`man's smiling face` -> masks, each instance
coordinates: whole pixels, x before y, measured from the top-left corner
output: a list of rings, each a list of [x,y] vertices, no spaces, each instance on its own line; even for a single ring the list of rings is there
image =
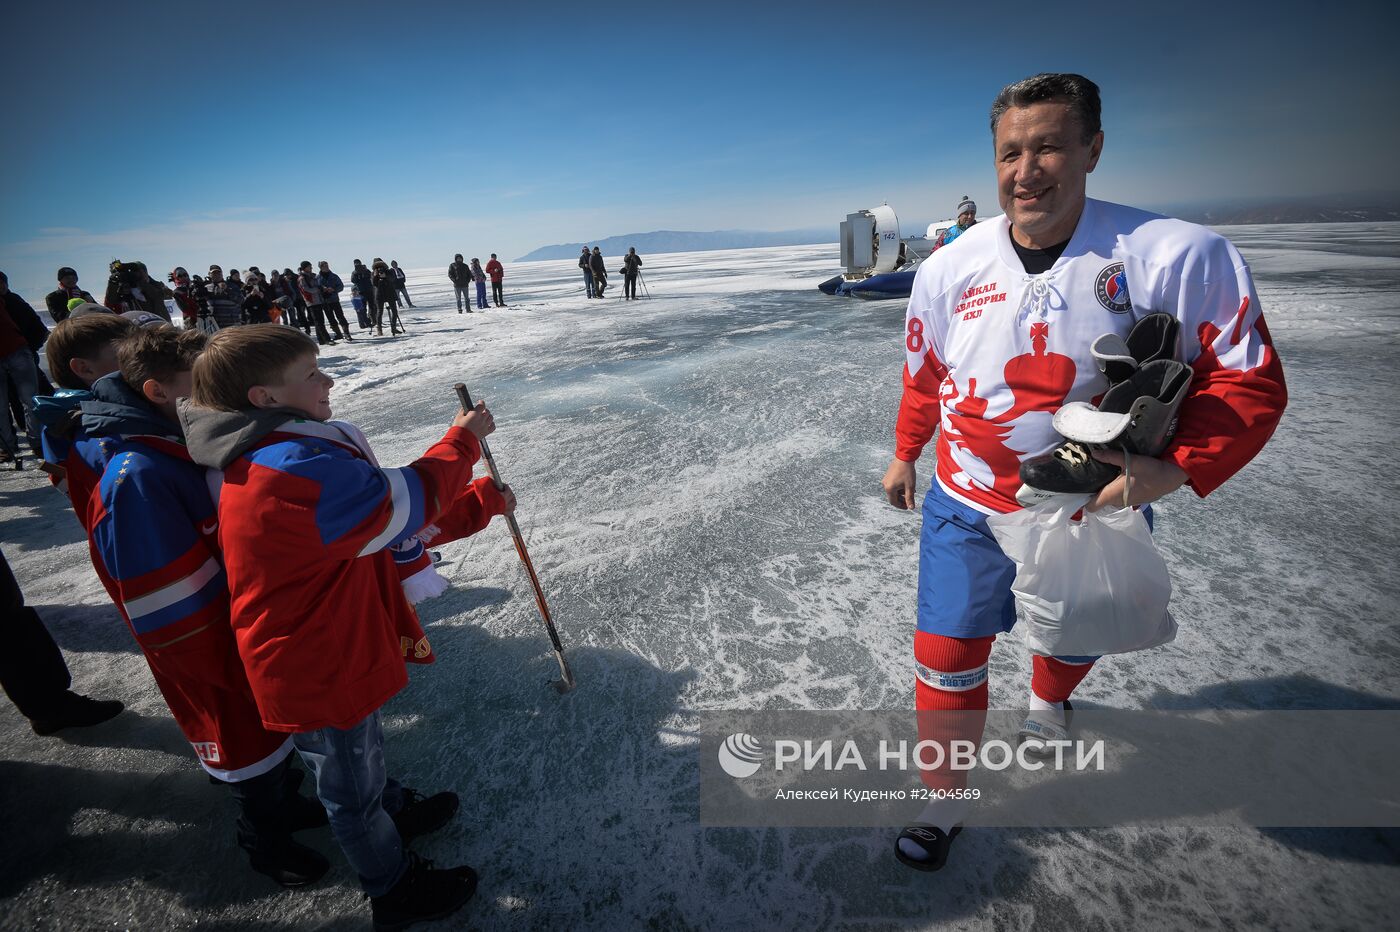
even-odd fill
[[[999,202],[1012,225],[1015,238],[1023,247],[1046,248],[1071,238],[1083,208],[1087,174],[1094,170],[1102,149],[1102,131],[1085,143],[1080,122],[1067,102],[1047,101],[1005,110],[997,124],[995,150]]]

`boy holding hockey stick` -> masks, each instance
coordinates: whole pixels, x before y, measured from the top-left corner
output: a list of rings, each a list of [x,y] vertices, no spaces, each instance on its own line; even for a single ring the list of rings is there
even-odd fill
[[[394,469],[378,468],[357,429],[330,421],[330,377],[318,370],[316,343],[291,328],[243,327],[216,335],[194,369],[192,401],[180,410],[193,458],[220,474],[220,534],[232,598],[232,626],[266,728],[288,733],[314,775],[318,795],[329,813],[332,830],[370,898],[376,925],[390,929],[455,912],[475,891],[477,874],[468,866],[439,869],[404,846],[410,838],[441,828],[456,812],[458,800],[450,791],[426,798],[386,777],[380,707],[408,683],[404,660],[431,661],[431,652],[404,590],[390,548],[414,539],[435,544],[472,533],[515,506],[510,490],[497,491],[488,478],[471,481],[472,466],[480,456],[480,440],[495,428],[485,404],[455,417],[446,435],[410,466]]]

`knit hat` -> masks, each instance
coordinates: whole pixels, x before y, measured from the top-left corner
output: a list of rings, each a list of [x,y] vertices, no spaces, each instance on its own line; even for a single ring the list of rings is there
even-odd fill
[[[959,216],[966,212],[976,213],[976,204],[968,196],[964,195],[959,203],[955,212],[955,216]]]
[[[120,315],[130,321],[138,327],[142,328],[162,326],[168,326],[169,322],[155,314],[143,311],[130,311]]]
[[[113,313],[110,309],[92,302],[80,302],[76,307],[72,307],[70,302],[70,310],[69,319],[76,319],[93,314],[101,313],[105,314],[109,314]]]
[[[71,267],[61,267],[57,273],[57,279],[60,280],[66,276],[78,277],[76,270]]]

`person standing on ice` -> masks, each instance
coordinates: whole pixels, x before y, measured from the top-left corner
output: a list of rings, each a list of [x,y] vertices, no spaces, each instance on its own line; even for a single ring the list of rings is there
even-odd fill
[[[432,651],[406,595],[392,549],[411,540],[432,545],[472,534],[514,508],[514,495],[485,476],[472,480],[473,465],[482,455],[481,440],[495,429],[486,405],[456,415],[443,437],[414,462],[401,468],[380,468],[362,433],[352,425],[331,421],[330,378],[319,370],[315,342],[291,329],[266,327],[218,333],[194,367],[190,402],[179,409],[190,456],[222,479],[218,499],[219,536],[231,595],[230,626],[265,728],[288,734],[313,775],[316,791],[329,816],[331,829],[370,900],[376,928],[399,928],[456,911],[476,890],[477,874],[468,866],[439,869],[406,847],[412,838],[440,829],[455,815],[460,801],[452,791],[425,797],[387,777],[381,707],[408,684],[405,662],[432,663]]]
[[[391,270],[379,257],[373,260],[372,282],[375,299],[374,321],[377,335],[384,336],[383,327],[386,306],[391,326],[391,336],[401,332],[401,324],[398,313],[397,290],[395,279]]]
[[[391,260],[391,269],[394,277],[396,290],[402,297],[407,307],[414,307],[410,297],[406,289],[406,274],[398,265],[397,260]]]
[[[161,326],[134,332],[117,343],[118,371],[97,380],[82,405],[82,437],[77,440],[78,459],[102,472],[97,483],[69,483],[71,502],[88,536],[93,567],[138,644],[170,712],[211,780],[227,786],[239,806],[235,834],[253,869],[290,888],[318,880],[330,867],[325,856],[293,840],[292,833],[328,824],[323,806],[296,791],[303,775],[290,768],[293,742],[286,733],[264,728],[229,625],[230,594],[221,562],[216,510],[203,469],[191,462],[177,418],[176,401],[189,391],[191,364],[206,344],[204,333]]]
[[[73,692],[71,676],[60,650],[34,609],[26,605],[22,591],[2,551],[0,551],[0,617],[4,617],[3,632],[5,647],[0,652],[0,686],[38,735],[47,736],[69,727],[89,727],[111,719],[123,711],[124,705],[118,700],[98,700]]]
[[[297,284],[303,300],[307,306],[311,319],[315,326],[317,343],[321,345],[336,345],[336,341],[327,330],[323,305],[325,298],[320,282],[309,260],[304,260],[300,263],[297,279]]]
[[[359,296],[361,306],[356,308],[357,316],[360,329],[369,329],[375,313],[374,309],[376,305],[375,301],[372,274],[371,270],[363,264],[361,260],[355,259],[353,263],[354,267],[351,274],[351,278],[353,294]]]
[[[938,238],[934,245],[934,250],[949,245],[976,223],[976,203],[964,194],[956,209],[957,220],[955,225],[945,230]]]
[[[330,269],[328,260],[319,260],[317,279],[321,287],[323,296],[323,305],[327,320],[333,330],[347,341],[353,342],[350,328],[344,314],[339,295],[344,289],[344,284],[341,278]]]
[[[629,247],[628,254],[624,257],[622,271],[624,279],[624,297],[629,300],[636,299],[636,285],[642,263],[640,256],[636,252],[635,247]]]
[[[506,307],[503,296],[503,283],[504,269],[494,252],[484,268],[490,278],[492,289],[492,297],[493,305],[497,307]]]
[[[590,258],[590,267],[594,283],[595,297],[602,298],[607,285],[607,273],[605,261],[598,246],[594,246]]]
[[[591,255],[588,246],[582,247],[581,255],[578,261],[578,265],[582,272],[586,290],[586,296],[591,299],[595,297],[594,282],[594,277],[592,271]]]
[[[475,285],[477,300],[477,308],[483,310],[487,307],[486,292],[487,277],[478,258],[472,258],[471,265],[472,277]]]
[[[449,278],[453,285],[457,306],[459,314],[464,312],[464,302],[466,313],[472,313],[472,299],[471,295],[472,275],[470,267],[464,260],[462,254],[456,254],[453,261],[448,268]]]
[[[0,460],[19,463],[21,456],[17,432],[11,423],[10,392],[15,392],[19,402],[21,416],[17,422],[25,433],[33,454],[41,457],[41,449],[33,418],[33,398],[38,393],[40,371],[36,362],[36,346],[32,345],[32,334],[27,336],[21,322],[29,318],[43,328],[32,308],[17,294],[9,290],[7,276],[0,272],[0,321]]]
[[[1207,228],[1086,197],[1086,182],[1103,150],[1098,87],[1076,74],[1039,74],[1008,86],[997,96],[990,113],[999,200],[1005,215],[962,231],[958,250],[940,250],[918,268],[906,315],[904,389],[896,425],[895,455],[882,484],[893,506],[912,510],[917,492],[915,462],[937,430],[935,477],[924,499],[914,656],[918,710],[985,712],[988,707],[988,660],[994,640],[1017,620],[1011,586],[1016,570],[988,529],[986,517],[1017,510],[1028,460],[1061,473],[1092,497],[1086,508],[1147,504],[1185,485],[1204,497],[1247,464],[1270,438],[1286,405],[1286,387],[1248,268],[1232,244]],[[1189,386],[1180,398],[1178,431],[1159,457],[1133,455],[1129,484],[1121,451],[1071,448],[1053,429],[1050,416],[1067,402],[1095,400],[1110,384],[1088,347],[1105,333],[1129,337],[1144,320],[1172,322],[1164,350],[1191,368]],[[1026,733],[1050,741],[1068,736],[1069,696],[1099,658],[1033,656]],[[945,798],[932,803],[896,840],[896,857],[909,866],[930,871],[943,867],[963,814],[961,802]],[[966,773],[925,772],[931,790],[964,786]],[[980,740],[982,725],[963,725],[957,737]]]

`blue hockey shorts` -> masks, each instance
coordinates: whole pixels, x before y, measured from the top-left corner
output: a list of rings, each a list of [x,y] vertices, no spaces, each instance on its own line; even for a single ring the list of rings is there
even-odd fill
[[[1012,629],[1016,621],[1015,602],[1011,589],[1016,573],[1015,563],[1004,555],[986,523],[986,515],[950,497],[934,479],[924,500],[920,552],[917,616],[917,629],[932,634],[958,638],[995,636]],[[1150,528],[1152,524],[1151,508],[1142,508]]]

